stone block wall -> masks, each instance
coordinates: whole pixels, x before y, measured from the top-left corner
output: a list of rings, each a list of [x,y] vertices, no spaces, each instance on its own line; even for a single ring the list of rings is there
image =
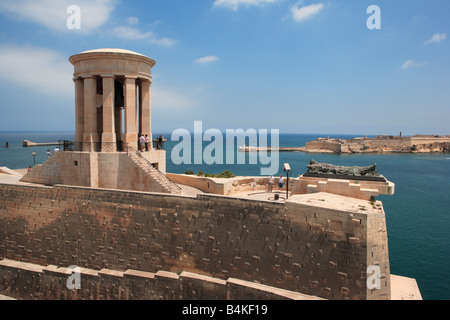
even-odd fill
[[[376,148],[387,149],[387,150],[391,149],[399,151],[410,151],[412,146],[411,137],[401,137],[403,138],[396,137],[395,139],[383,138],[366,139],[364,140],[364,144],[370,148]]]
[[[154,273],[166,271],[177,274],[183,271],[206,275],[222,280],[234,278],[330,299],[371,299],[376,296],[389,299],[390,292],[387,239],[383,208],[365,210],[369,203],[360,199],[355,209],[349,210],[347,198],[321,193],[311,195],[293,196],[286,204],[203,194],[194,197],[163,194],[64,186],[49,187],[0,185],[0,257],[44,266],[51,265],[66,267],[73,265],[99,271],[105,269],[123,272],[130,270]],[[366,288],[367,266],[378,264],[383,273],[382,287],[372,292]],[[119,283],[109,289],[109,293],[118,289]],[[329,206],[341,201],[342,207]],[[321,197],[314,201],[306,196]],[[171,298],[174,294],[168,293],[165,297]]]
[[[310,141],[305,144],[305,147],[310,150],[328,150],[337,153],[341,152],[341,143],[337,142],[338,141],[324,140],[317,140],[313,141]]]
[[[208,193],[220,195],[233,195],[244,192],[268,191],[268,177],[246,177],[224,178],[219,178],[201,177],[193,175],[168,173],[167,176],[176,183],[193,187]],[[279,177],[274,177],[274,184],[273,191],[278,190]],[[289,180],[289,190],[292,190],[295,180],[291,178]],[[283,189],[286,190],[286,182]]]
[[[300,176],[293,181],[292,194],[304,194],[316,192],[324,192],[341,195],[354,198],[369,200],[373,197],[379,196],[379,194],[388,195],[393,195],[395,192],[395,184],[389,181],[384,182],[380,181],[355,180],[339,179],[335,179],[315,177]]]
[[[14,261],[5,259],[0,261],[0,292],[16,299],[25,300],[236,300],[240,299],[263,300],[269,299],[276,300],[318,300],[318,297],[311,297],[298,293],[235,279],[221,280],[206,276],[187,272],[183,272],[179,274],[161,271],[153,273],[131,270],[124,272],[106,269],[98,271],[87,269],[80,269],[79,289],[68,288],[67,283],[72,275],[66,268],[60,268],[53,266],[42,266]]]

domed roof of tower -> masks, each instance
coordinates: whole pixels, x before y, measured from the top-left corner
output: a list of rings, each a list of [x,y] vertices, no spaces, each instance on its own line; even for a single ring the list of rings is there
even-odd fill
[[[69,61],[74,64],[85,59],[96,58],[101,58],[109,55],[112,57],[116,56],[120,57],[121,56],[125,58],[128,57],[133,57],[136,59],[143,60],[150,64],[152,67],[157,63],[153,59],[142,54],[132,51],[124,49],[114,48],[101,48],[99,49],[88,50],[74,55],[69,58]]]
[[[117,53],[132,54],[141,56],[145,56],[141,54],[133,51],[123,49],[115,48],[100,48],[102,49],[97,49],[89,50],[82,52],[79,54],[90,53]]]

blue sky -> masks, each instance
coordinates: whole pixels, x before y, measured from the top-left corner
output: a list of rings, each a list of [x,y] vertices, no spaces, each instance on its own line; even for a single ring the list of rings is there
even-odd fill
[[[178,127],[193,130],[194,120],[203,120],[203,128],[234,129],[280,129],[280,133],[361,134],[450,134],[450,77],[449,23],[450,0],[329,0],[157,0],[0,0],[0,130],[74,131],[74,89],[72,79],[73,68],[68,59],[71,55],[87,50],[101,48],[123,48],[144,54],[156,60],[157,64],[153,69],[152,101],[152,124],[154,132],[170,132]],[[67,29],[67,7],[77,5],[81,10],[81,29],[73,30]],[[371,16],[366,9],[375,4],[381,9],[381,29],[368,30],[366,22]]]

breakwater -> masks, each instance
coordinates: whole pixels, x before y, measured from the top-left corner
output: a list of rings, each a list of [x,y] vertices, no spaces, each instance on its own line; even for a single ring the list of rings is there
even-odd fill
[[[52,146],[61,145],[61,143],[57,142],[50,142],[38,143],[32,142],[28,140],[23,140],[23,147],[29,147],[46,146]]]

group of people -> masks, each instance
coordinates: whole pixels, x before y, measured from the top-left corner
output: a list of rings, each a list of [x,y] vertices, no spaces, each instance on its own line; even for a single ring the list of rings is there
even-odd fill
[[[48,159],[50,158],[52,154],[50,150],[48,148],[47,153],[47,159]],[[57,145],[54,150],[55,153],[61,150],[59,148]]]
[[[271,174],[268,181],[268,191],[272,193],[274,181],[274,178]],[[281,174],[280,176],[279,181],[279,188],[282,189],[283,189],[284,183],[284,178]]]
[[[148,135],[146,134],[139,134],[138,142],[139,150],[142,151],[149,151],[149,143],[150,143],[149,139],[150,139]],[[165,141],[161,134],[156,140],[155,138],[156,144],[156,149],[158,150],[162,150],[163,148],[163,141]]]
[[[149,139],[148,134],[139,134],[139,149],[141,152],[144,151],[149,151]]]

